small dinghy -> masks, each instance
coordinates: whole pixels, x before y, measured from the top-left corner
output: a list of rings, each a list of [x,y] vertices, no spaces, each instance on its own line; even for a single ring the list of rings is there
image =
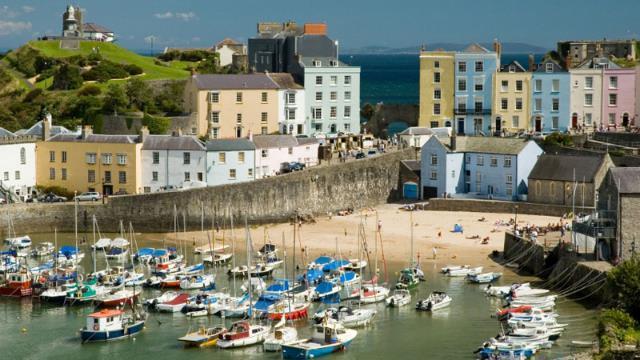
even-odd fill
[[[427,311],[433,311],[444,308],[450,305],[452,299],[444,292],[435,291],[430,294],[428,298],[418,301],[416,305],[416,310]]]
[[[489,283],[490,283],[499,279],[502,275],[502,273],[498,272],[489,272],[487,273],[475,274],[471,274],[467,275],[467,280],[472,283],[482,284]]]
[[[185,315],[185,316],[194,318],[195,317],[201,317],[208,316],[208,310],[204,309],[203,310],[199,310],[187,312]]]
[[[217,326],[209,328],[201,327],[197,331],[188,333],[184,336],[177,339],[182,342],[183,342],[185,347],[204,347],[215,346],[219,337],[228,330],[223,326]]]
[[[349,259],[349,264],[345,265],[344,268],[345,270],[349,270],[353,271],[360,270],[364,269],[367,265],[368,264],[366,260],[358,259]]]
[[[447,275],[450,277],[463,277],[471,275],[474,275],[482,273],[483,269],[484,268],[480,266],[480,267],[471,268],[465,267],[460,269],[450,270],[448,271]]]
[[[387,306],[394,307],[400,307],[409,304],[411,300],[411,295],[409,291],[405,289],[396,289],[392,295],[388,297],[385,301],[386,301]]]

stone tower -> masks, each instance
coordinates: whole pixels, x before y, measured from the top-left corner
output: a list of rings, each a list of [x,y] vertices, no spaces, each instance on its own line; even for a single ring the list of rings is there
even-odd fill
[[[63,15],[63,19],[62,36],[69,38],[78,38],[82,37],[82,13],[81,8],[68,5],[64,14]]]

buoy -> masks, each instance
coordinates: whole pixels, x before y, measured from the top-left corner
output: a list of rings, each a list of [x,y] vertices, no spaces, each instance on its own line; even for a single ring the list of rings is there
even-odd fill
[[[21,327],[21,332],[24,333],[28,332],[27,331],[27,329],[23,327],[22,329]]]

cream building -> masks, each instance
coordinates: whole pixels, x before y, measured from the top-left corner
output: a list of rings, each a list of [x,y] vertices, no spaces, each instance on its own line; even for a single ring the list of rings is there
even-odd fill
[[[582,128],[586,131],[592,131],[595,125],[601,123],[602,103],[602,75],[603,71],[597,57],[574,68],[570,69],[570,128],[574,130]]]
[[[516,133],[528,130],[530,107],[530,93],[531,73],[526,70],[523,66],[516,61],[514,61],[501,67],[494,77],[493,114],[493,123],[501,122],[501,128],[504,133]]]

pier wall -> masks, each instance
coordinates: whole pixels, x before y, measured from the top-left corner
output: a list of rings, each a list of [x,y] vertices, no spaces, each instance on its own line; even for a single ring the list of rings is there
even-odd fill
[[[607,262],[599,261],[586,261],[574,256],[564,256],[559,259],[547,280],[549,287],[558,291],[565,293],[575,299],[587,300],[596,304],[609,303],[611,293],[608,289],[606,282],[607,273],[613,266]]]
[[[545,269],[545,256],[544,247],[529,240],[514,236],[511,232],[505,232],[504,249],[504,258],[512,262],[519,264],[520,268],[532,274],[541,274]]]
[[[206,224],[210,224],[211,218],[215,213],[219,222],[227,211],[233,213],[236,223],[243,223],[245,216],[250,223],[268,223],[289,221],[295,214],[312,215],[322,215],[348,208],[358,209],[399,199],[399,160],[414,159],[415,153],[412,148],[370,158],[327,166],[313,167],[303,171],[244,183],[181,191],[111,197],[106,205],[82,203],[79,207],[79,222],[84,226],[95,213],[101,231],[117,231],[120,220],[132,223],[136,231],[155,232],[172,231],[175,205],[181,222],[184,213],[188,228],[199,229],[201,222],[201,208],[205,210]],[[49,232],[56,228],[60,231],[74,231],[74,203],[61,204],[14,204],[0,207],[0,218],[3,225],[11,218],[17,233],[27,232]],[[0,225],[3,232],[7,227]]]
[[[518,206],[517,213],[522,214],[553,216],[561,217],[562,215],[572,211],[571,207],[556,205],[525,202],[473,199],[455,199],[431,198],[425,208],[425,210],[454,211],[463,211],[474,212],[515,214],[515,206]],[[593,208],[586,207],[584,208],[576,206],[576,212],[592,212]]]

